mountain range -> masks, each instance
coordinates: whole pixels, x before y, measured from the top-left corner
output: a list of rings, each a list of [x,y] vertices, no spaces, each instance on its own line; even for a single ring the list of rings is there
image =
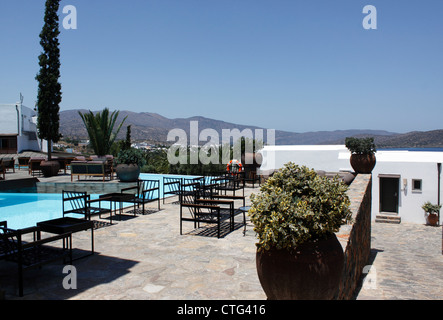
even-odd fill
[[[373,136],[377,147],[390,148],[420,148],[443,147],[443,130],[437,130],[421,132],[417,131],[405,133],[398,133],[380,130],[351,130],[321,131],[299,133],[279,130],[275,130],[275,145],[308,145],[331,144],[344,144],[345,138],[350,136],[359,137]],[[266,129],[255,126],[236,124],[198,116],[187,118],[170,119],[155,113],[144,112],[140,113],[128,111],[120,111],[117,123],[121,122],[126,116],[127,118],[119,134],[118,139],[124,139],[126,135],[126,126],[131,125],[131,134],[132,140],[154,143],[168,144],[167,139],[168,133],[173,129],[183,129],[189,138],[191,121],[198,121],[198,133],[205,129],[215,129],[221,138],[223,129],[237,129],[241,131],[245,129],[263,129],[263,137],[266,142],[267,133]],[[83,109],[60,111],[60,133],[65,137],[77,139],[87,139],[88,135],[79,113],[85,113],[90,111]]]

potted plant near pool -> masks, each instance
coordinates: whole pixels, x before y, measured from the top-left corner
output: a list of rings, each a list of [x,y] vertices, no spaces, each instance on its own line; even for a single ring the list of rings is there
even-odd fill
[[[115,170],[117,175],[121,182],[133,182],[138,180],[140,173],[141,169],[146,163],[145,159],[144,154],[140,149],[130,148],[125,150],[120,151],[117,157],[116,162],[117,165]]]
[[[289,300],[332,299],[337,291],[340,281],[344,264],[344,255],[342,247],[335,234],[343,224],[351,220],[350,202],[346,192],[348,187],[336,178],[332,179],[319,176],[315,171],[303,166],[298,166],[293,163],[288,163],[265,182],[260,189],[260,193],[251,195],[251,207],[249,214],[258,238],[256,258],[258,276],[263,289],[269,300]]]
[[[374,142],[374,138],[362,138],[348,137],[345,141],[345,145],[351,153],[350,163],[352,167],[356,173],[366,174],[370,174],[374,168],[376,164],[376,156],[375,158],[376,147]]]
[[[430,202],[426,202],[422,207],[422,208],[425,212],[427,223],[432,226],[437,226],[439,222],[439,213],[442,206],[440,205],[433,204]]]

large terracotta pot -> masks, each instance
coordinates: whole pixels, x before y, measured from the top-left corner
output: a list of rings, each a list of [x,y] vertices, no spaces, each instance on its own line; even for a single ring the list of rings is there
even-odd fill
[[[118,164],[116,167],[116,173],[121,182],[133,182],[137,181],[140,174],[140,167],[136,164]]]
[[[325,240],[311,241],[305,242],[296,249],[290,251],[285,249],[281,250],[274,249],[258,251],[256,257],[257,271],[260,282],[269,300],[332,300],[338,289],[342,274],[344,263],[344,256],[342,246],[333,233],[329,238]]]
[[[374,154],[352,154],[350,159],[350,163],[352,167],[356,173],[366,174],[370,174],[374,168],[376,164],[376,158]]]
[[[439,225],[438,224],[438,215],[436,214],[428,214],[427,217],[427,221],[428,225],[435,226]]]
[[[44,160],[40,162],[40,167],[44,177],[50,177],[58,175],[58,172],[60,168],[60,164],[58,160],[52,160],[50,161]]]

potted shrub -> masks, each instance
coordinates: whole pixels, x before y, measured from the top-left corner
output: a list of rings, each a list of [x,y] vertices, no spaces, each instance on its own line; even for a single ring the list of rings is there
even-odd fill
[[[140,150],[133,148],[128,148],[130,149],[123,150],[119,152],[116,162],[117,165],[115,170],[120,181],[125,182],[132,182],[137,181],[140,173],[140,168],[146,164],[143,152]]]
[[[344,263],[344,255],[342,247],[335,235],[341,225],[346,223],[351,219],[350,202],[346,192],[348,187],[336,178],[332,179],[320,176],[313,170],[290,163],[279,170],[261,186],[260,193],[251,195],[251,207],[249,214],[258,238],[256,258],[257,270],[260,281],[269,300],[324,299],[332,299],[338,288]]]
[[[422,208],[425,212],[427,223],[432,226],[437,226],[439,222],[439,213],[442,206],[440,205],[433,204],[430,202],[426,202],[422,207]]]
[[[374,138],[362,138],[348,137],[345,141],[345,145],[351,153],[350,163],[352,167],[356,173],[367,174],[371,173],[376,164],[376,156],[375,158],[376,147],[374,143]]]

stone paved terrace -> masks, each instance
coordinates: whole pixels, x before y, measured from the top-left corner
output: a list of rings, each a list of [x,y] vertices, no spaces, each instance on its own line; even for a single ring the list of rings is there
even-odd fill
[[[162,206],[162,210],[148,215],[126,216],[115,224],[95,230],[95,255],[74,262],[78,276],[78,290],[66,290],[62,288],[63,277],[61,264],[45,265],[43,269],[31,270],[25,273],[25,299],[82,299],[86,300],[127,299],[135,300],[156,299],[216,300],[221,299],[266,299],[256,275],[255,262],[255,234],[249,224],[245,236],[241,225],[242,215],[236,217],[237,229],[229,234],[222,232],[222,238],[218,239],[214,232],[198,234],[194,232],[192,222],[183,223],[184,235],[180,235],[179,206],[171,203],[174,198]],[[6,299],[19,299],[15,292],[16,288],[15,265],[8,262],[0,262],[0,279],[1,287],[6,289]],[[90,231],[73,234],[73,247],[89,250],[90,246]],[[246,193],[252,193],[252,188],[246,188]],[[15,276],[6,275],[10,273]]]
[[[184,223],[185,235],[179,235],[179,207],[168,200],[161,210],[145,216],[127,217],[113,225],[95,230],[95,255],[75,262],[79,287],[75,290],[62,289],[63,273],[61,264],[46,265],[41,269],[25,271],[25,298],[17,297],[16,265],[4,261],[0,261],[0,289],[6,291],[5,299],[32,299],[55,300],[59,299],[90,300],[266,300],[258,280],[255,267],[255,235],[249,222],[244,237],[242,226],[218,240],[213,234],[194,234],[192,223]],[[371,242],[372,254],[370,263],[374,266],[366,279],[376,279],[357,291],[356,300],[413,299],[443,299],[443,277],[442,228],[413,224],[382,224],[373,222]],[[73,234],[73,247],[85,250],[90,249],[90,231]],[[246,195],[259,189],[247,188]],[[241,222],[242,217],[237,215],[236,222]],[[7,179],[12,178],[12,174],[7,173]]]

